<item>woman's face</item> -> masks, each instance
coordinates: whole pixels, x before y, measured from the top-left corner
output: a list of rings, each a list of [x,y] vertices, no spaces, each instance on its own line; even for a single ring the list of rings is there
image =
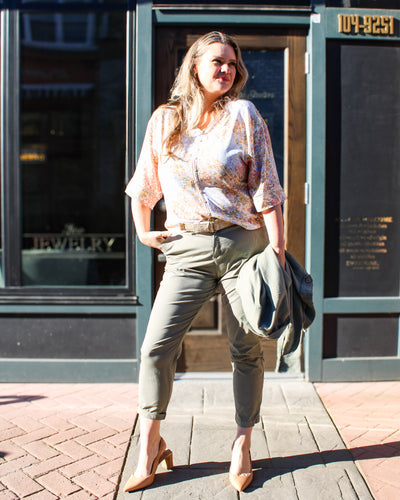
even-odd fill
[[[199,59],[198,63],[195,65],[194,70],[197,74],[200,83],[206,100],[211,103],[216,100],[230,90],[234,82],[236,74],[236,57],[234,49],[229,45],[221,43],[213,43],[208,46],[207,49]]]

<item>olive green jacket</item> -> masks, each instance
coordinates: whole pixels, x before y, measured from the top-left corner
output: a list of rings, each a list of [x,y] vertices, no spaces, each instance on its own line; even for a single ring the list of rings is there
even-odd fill
[[[290,253],[286,251],[286,269],[282,267],[272,247],[268,245],[264,251],[252,257],[243,265],[238,277],[237,289],[243,305],[244,315],[240,320],[246,332],[252,332],[264,338],[271,339],[278,339],[277,346],[277,357],[276,372],[302,371],[302,344],[304,332],[311,324],[315,317],[315,310],[313,304],[313,279]]]

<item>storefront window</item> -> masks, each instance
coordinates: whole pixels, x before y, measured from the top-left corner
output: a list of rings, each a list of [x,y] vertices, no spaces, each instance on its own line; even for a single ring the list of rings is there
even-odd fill
[[[125,286],[125,234],[124,196],[125,118],[125,12],[69,13],[26,12],[21,14],[21,114],[20,157],[22,188],[22,222],[23,226],[22,285],[29,286]]]

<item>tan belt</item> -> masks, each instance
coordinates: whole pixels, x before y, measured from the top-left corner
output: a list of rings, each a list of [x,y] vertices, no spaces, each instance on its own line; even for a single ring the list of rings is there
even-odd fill
[[[213,233],[227,227],[234,225],[232,222],[222,220],[214,218],[211,218],[206,220],[198,222],[190,223],[180,223],[179,226],[180,230],[195,233]]]

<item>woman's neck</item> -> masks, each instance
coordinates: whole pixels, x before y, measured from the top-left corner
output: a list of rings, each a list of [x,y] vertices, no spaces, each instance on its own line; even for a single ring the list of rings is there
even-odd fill
[[[208,111],[210,112],[204,112],[198,124],[198,128],[202,130],[203,130],[208,127],[212,120],[214,115],[214,112],[212,111]]]
[[[207,103],[206,101],[204,105],[204,110],[202,115],[199,121],[198,126],[199,129],[203,130],[208,127],[208,126],[214,118],[215,117],[216,109],[214,105],[214,101]]]

